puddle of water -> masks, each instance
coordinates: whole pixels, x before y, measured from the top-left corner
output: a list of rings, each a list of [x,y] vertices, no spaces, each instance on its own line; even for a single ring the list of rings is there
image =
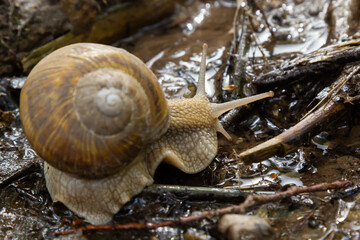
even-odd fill
[[[270,55],[274,56],[293,52],[306,54],[314,51],[320,48],[326,43],[328,36],[328,26],[325,19],[329,5],[329,1],[321,1],[322,8],[314,11],[311,6],[309,9],[309,3],[305,1],[298,3],[287,1],[287,2],[274,8],[267,13],[267,18],[272,27],[272,30],[279,40],[276,45],[265,49],[264,53],[268,58]],[[269,30],[261,20],[263,18],[259,18],[261,23],[259,29],[263,29],[257,33],[258,43],[266,46],[266,43],[271,41],[271,34]],[[254,41],[249,51],[249,57],[262,57],[263,53],[259,49]],[[261,17],[260,13],[258,16]]]

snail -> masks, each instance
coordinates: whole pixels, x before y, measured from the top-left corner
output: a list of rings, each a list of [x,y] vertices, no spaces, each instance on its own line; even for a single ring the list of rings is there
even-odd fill
[[[90,43],[78,43],[58,49],[40,61],[31,72],[26,80],[20,96],[20,115],[25,135],[37,154],[44,160],[44,174],[47,188],[53,201],[59,201],[87,221],[94,224],[104,224],[110,221],[116,212],[135,195],[141,192],[143,188],[153,183],[153,175],[160,162],[166,162],[187,173],[198,173],[209,165],[217,152],[217,131],[231,141],[230,135],[224,130],[218,119],[220,115],[229,110],[260,99],[273,96],[273,92],[264,93],[246,98],[220,104],[210,103],[205,95],[206,43],[203,48],[199,80],[196,94],[193,98],[172,100],[167,100],[155,76],[140,59],[124,50],[110,46]]]

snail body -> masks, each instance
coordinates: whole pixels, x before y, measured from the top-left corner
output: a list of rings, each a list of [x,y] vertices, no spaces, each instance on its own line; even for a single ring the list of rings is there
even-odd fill
[[[67,46],[57,50],[39,62],[28,76],[20,96],[20,116],[25,134],[33,148],[44,161],[44,173],[48,190],[53,200],[62,202],[70,209],[93,224],[103,224],[111,220],[113,215],[128,201],[146,186],[152,184],[155,171],[159,164],[164,161],[188,173],[196,173],[207,167],[215,156],[217,151],[217,131],[231,139],[218,120],[218,116],[231,109],[266,97],[273,96],[272,92],[262,94],[221,104],[210,103],[205,96],[206,45],[203,50],[199,82],[195,97],[190,99],[170,100],[166,99],[155,76],[142,61],[125,50],[105,45],[88,43],[80,43]]]

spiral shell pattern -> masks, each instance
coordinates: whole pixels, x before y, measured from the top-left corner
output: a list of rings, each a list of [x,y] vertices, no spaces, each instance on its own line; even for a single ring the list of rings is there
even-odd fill
[[[169,114],[166,99],[155,76],[145,65],[141,60],[122,49],[99,44],[82,43],[66,46],[54,52],[39,62],[29,75],[22,90],[20,100],[20,114],[24,131],[30,143],[38,154],[52,166],[65,172],[87,178],[99,178],[111,175],[128,165],[131,160],[150,142],[160,137],[168,127]]]

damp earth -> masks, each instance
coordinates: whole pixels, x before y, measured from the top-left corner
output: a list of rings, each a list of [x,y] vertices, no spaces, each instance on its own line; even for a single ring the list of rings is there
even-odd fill
[[[251,24],[239,21],[238,25],[245,24],[250,26],[247,30],[249,39],[243,52],[235,54],[235,60],[229,57],[235,42],[234,32],[245,34],[244,28],[234,25],[234,17],[237,10],[237,1],[189,1],[178,5],[174,14],[161,22],[141,29],[136,33],[113,43],[114,46],[124,48],[144,61],[153,71],[158,78],[167,98],[181,98],[194,96],[200,65],[201,47],[204,42],[209,46],[207,59],[206,86],[207,97],[214,102],[220,102],[257,93],[262,88],[251,83],[257,76],[279,69],[293,61],[303,58],[325,46],[355,39],[360,29],[349,25],[348,18],[352,13],[349,6],[357,1],[328,0],[305,1],[299,0],[277,1],[253,1],[261,7],[253,6],[255,10],[243,18]],[[274,97],[241,108],[235,117],[228,114],[221,119],[233,138],[232,143],[219,134],[219,150],[213,162],[203,171],[192,176],[163,163],[157,170],[154,178],[157,185],[176,185],[236,189],[244,192],[244,196],[250,193],[270,194],[295,186],[308,186],[320,183],[359,178],[360,170],[360,122],[359,101],[355,101],[340,114],[303,136],[290,153],[278,154],[256,161],[242,161],[238,154],[284,132],[301,121],[304,116],[329,89],[335,80],[341,73],[334,71],[300,82],[292,82],[288,84],[274,84],[269,88],[276,93]],[[78,217],[60,203],[53,203],[46,189],[41,160],[32,149],[25,137],[19,120],[18,99],[22,85],[26,78],[23,73],[15,77],[5,77],[1,78],[0,121],[0,239],[225,239],[217,229],[217,217],[187,224],[153,229],[79,231],[66,236],[53,235],[76,227]],[[357,185],[343,190],[301,194],[284,200],[263,205],[246,213],[268,219],[278,239],[359,239],[359,224],[360,204]],[[113,224],[123,224],[133,222],[154,222],[172,220],[198,212],[239,204],[245,198],[207,197],[180,194],[166,191],[145,191],[128,202],[113,219]],[[232,63],[243,60],[242,72],[238,73]],[[252,1],[240,1],[243,9]],[[241,75],[241,82],[237,82],[236,74]],[[358,91],[360,86],[355,84],[354,92]]]

